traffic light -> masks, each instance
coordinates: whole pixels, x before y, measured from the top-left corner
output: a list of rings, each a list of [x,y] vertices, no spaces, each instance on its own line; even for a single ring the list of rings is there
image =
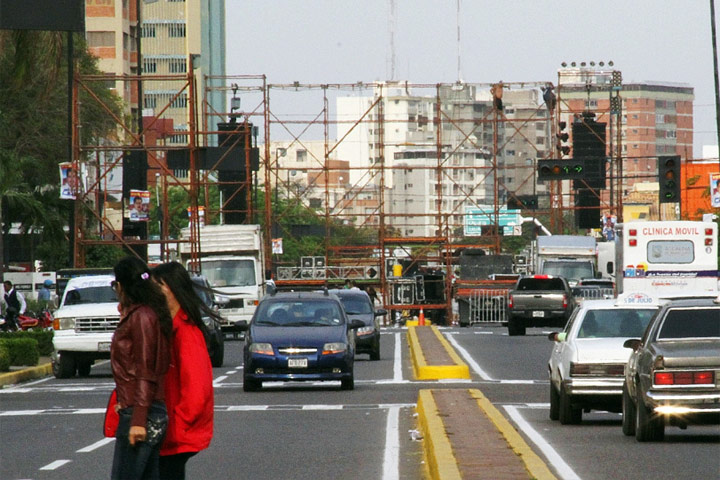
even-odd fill
[[[557,140],[556,147],[558,155],[564,157],[570,155],[570,147],[568,143],[569,139],[569,134],[567,130],[567,122],[561,120],[558,124],[558,133],[556,134]]]
[[[595,121],[593,112],[584,112],[580,120],[573,122],[572,129],[573,155],[574,159],[585,159],[586,170],[582,180],[575,181],[573,187],[577,189],[583,188],[602,189],[606,188],[606,123]]]
[[[680,156],[668,156],[658,157],[659,194],[659,203],[671,203],[680,201],[680,190],[681,168]]]
[[[571,159],[565,160],[561,159],[543,160],[538,160],[538,181],[574,179],[584,178],[586,174],[586,159]]]
[[[508,198],[507,202],[507,206],[508,210],[520,209],[533,210],[537,210],[538,206],[538,195],[513,195]]]

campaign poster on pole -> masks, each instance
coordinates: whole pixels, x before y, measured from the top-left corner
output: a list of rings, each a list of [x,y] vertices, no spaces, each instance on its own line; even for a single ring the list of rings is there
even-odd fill
[[[150,193],[149,191],[137,190],[130,190],[130,194],[128,207],[129,217],[130,221],[148,221],[149,217]]]
[[[60,184],[60,199],[75,199],[80,190],[80,177],[78,172],[72,162],[64,162],[59,164],[61,186]]]
[[[711,205],[714,208],[720,208],[720,173],[710,173],[710,183]]]

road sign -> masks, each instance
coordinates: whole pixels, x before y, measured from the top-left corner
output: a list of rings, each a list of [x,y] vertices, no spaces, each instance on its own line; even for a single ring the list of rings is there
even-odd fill
[[[480,206],[469,206],[465,207],[464,225],[464,234],[467,236],[478,236],[482,235],[482,226],[495,225],[495,207],[490,205],[482,205]],[[504,206],[499,208],[498,215],[498,226],[503,227],[509,227],[521,225],[521,219],[520,210],[509,210]]]

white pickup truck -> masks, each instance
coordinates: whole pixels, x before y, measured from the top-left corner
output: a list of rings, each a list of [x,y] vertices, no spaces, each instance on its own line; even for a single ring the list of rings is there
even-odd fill
[[[110,284],[114,279],[114,275],[96,275],[70,278],[63,294],[59,309],[54,314],[54,327],[52,363],[53,371],[56,378],[69,378],[75,376],[76,372],[81,376],[88,376],[96,359],[109,359],[112,337],[120,318],[117,297]]]

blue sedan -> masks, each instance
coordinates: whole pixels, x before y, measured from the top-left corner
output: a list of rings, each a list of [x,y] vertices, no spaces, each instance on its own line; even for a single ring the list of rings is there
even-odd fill
[[[352,390],[354,386],[353,366],[355,349],[353,330],[364,326],[364,322],[357,320],[349,321],[337,297],[328,293],[302,292],[287,292],[266,296],[260,303],[249,325],[243,321],[235,323],[238,329],[247,332],[244,353],[243,391],[258,391],[264,381],[340,381],[342,390]]]

